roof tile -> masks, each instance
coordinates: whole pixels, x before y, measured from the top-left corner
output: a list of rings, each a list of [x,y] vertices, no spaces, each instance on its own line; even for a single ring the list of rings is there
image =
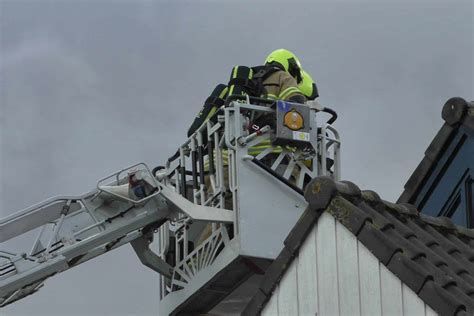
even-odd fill
[[[401,253],[397,253],[390,262],[388,266],[389,270],[393,272],[397,276],[403,275],[407,275],[407,280],[406,284],[416,293],[420,291],[426,281],[434,279],[433,278],[426,269],[422,269],[419,265],[413,264],[412,260],[411,260]]]
[[[388,264],[395,253],[402,251],[401,247],[397,246],[394,242],[379,230],[372,224],[367,223],[361,231],[357,237],[380,261],[386,265]]]
[[[438,284],[432,281],[428,281],[423,287],[421,291],[418,294],[421,299],[427,304],[432,307],[435,311],[441,315],[456,315],[458,312],[466,310],[465,306],[453,295],[446,291]]]
[[[345,199],[341,197],[335,197],[327,207],[327,212],[331,213],[335,218],[344,223],[344,224],[354,235],[358,235],[360,231],[367,221],[371,222],[371,218],[352,204]]]

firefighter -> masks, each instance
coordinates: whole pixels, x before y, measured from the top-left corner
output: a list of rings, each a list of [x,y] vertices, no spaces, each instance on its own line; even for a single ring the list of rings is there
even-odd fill
[[[214,118],[217,111],[224,103],[225,98],[230,95],[248,95],[276,100],[278,99],[298,103],[304,103],[307,99],[312,100],[318,96],[316,86],[310,75],[304,71],[298,58],[291,51],[284,49],[277,49],[270,53],[267,57],[263,66],[250,67],[242,66],[235,66],[232,70],[231,77],[227,86],[223,84],[219,84],[205,102],[203,107],[188,130],[188,137],[209,119]]]
[[[313,82],[310,76],[302,70],[300,61],[293,53],[285,49],[277,49],[269,54],[265,60],[264,65],[255,67],[235,66],[232,70],[231,76],[227,86],[221,85],[216,88],[211,96],[218,97],[218,104],[223,104],[222,100],[231,95],[246,95],[276,100],[283,100],[298,103],[305,103],[306,97],[312,97],[312,92]],[[203,108],[188,132],[188,137],[200,126],[214,115],[217,111],[211,111]],[[249,154],[256,155],[272,145],[268,140],[249,149]],[[200,244],[211,235],[211,226],[207,225],[201,233],[195,244]],[[228,176],[227,157],[223,157],[224,163],[223,171],[225,176],[224,181],[224,187],[228,186],[227,174]],[[225,200],[225,209],[232,209],[232,202],[228,195]],[[262,117],[256,122],[259,124],[265,124],[266,118]],[[209,176],[206,176],[206,187],[208,191],[210,184]],[[281,148],[276,148],[275,153],[281,152]],[[223,150],[223,155],[227,156],[227,151]],[[210,103],[206,100],[205,104]]]
[[[305,103],[305,98],[298,87],[298,85],[303,81],[301,64],[298,58],[291,52],[285,49],[277,49],[269,54],[265,61],[265,66],[275,68],[280,70],[271,73],[263,82],[267,98],[285,100],[297,103]]]
[[[298,88],[298,84],[303,81],[301,64],[296,56],[286,49],[277,49],[268,55],[265,61],[264,65],[255,67],[237,66],[233,68],[230,80],[228,84],[229,90],[227,95],[246,95],[276,100],[276,99],[300,103],[305,103],[305,97]]]

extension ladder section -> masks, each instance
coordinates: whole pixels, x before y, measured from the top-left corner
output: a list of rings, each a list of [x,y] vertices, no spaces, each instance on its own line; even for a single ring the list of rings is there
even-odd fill
[[[194,207],[190,202],[160,185],[145,164],[139,164],[113,174],[99,181],[95,190],[81,196],[73,197],[59,197],[48,200],[23,211],[18,212],[0,221],[0,242],[4,243],[12,240],[16,237],[25,235],[32,240],[29,252],[14,253],[0,250],[0,307],[6,305],[35,292],[42,287],[45,279],[127,243],[131,243],[142,263],[163,275],[171,277],[173,269],[148,248],[156,229],[170,219],[177,217],[179,212],[185,212],[197,220],[232,222],[232,214],[207,208]]]

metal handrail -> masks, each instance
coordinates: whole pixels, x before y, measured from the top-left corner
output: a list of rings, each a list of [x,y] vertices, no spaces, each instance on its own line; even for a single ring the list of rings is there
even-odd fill
[[[165,170],[161,173],[160,180],[163,184],[172,188],[178,193],[184,195],[183,188],[184,182],[192,179],[192,195],[186,196],[196,204],[209,206],[216,205],[224,207],[224,197],[225,189],[229,189],[232,194],[232,202],[234,213],[234,236],[239,235],[237,197],[238,187],[236,163],[237,151],[245,150],[271,138],[270,133],[275,132],[268,126],[264,127],[259,133],[250,134],[245,127],[248,121],[245,114],[249,112],[276,113],[273,100],[235,95],[231,95],[226,100],[224,106],[220,109],[223,113],[216,122],[208,121],[203,124],[180,145],[176,153],[166,163]],[[314,113],[319,112],[329,113],[333,116],[321,128],[321,132],[315,130],[313,147],[316,152],[299,151],[295,148],[282,147],[281,156],[277,159],[281,164],[285,156],[293,159],[293,163],[285,169],[284,175],[277,173],[275,163],[270,167],[259,160],[266,155],[262,154],[257,157],[245,155],[240,157],[246,160],[250,160],[299,193],[303,193],[302,187],[308,175],[312,177],[332,172],[335,177],[339,178],[339,151],[340,141],[338,131],[330,125],[338,117],[333,109],[321,107],[312,109],[311,122],[316,122]],[[190,260],[202,260],[193,256],[199,257],[205,246],[206,242],[202,243],[188,254],[186,230],[181,230],[176,239],[176,252],[183,254],[176,260],[176,267],[185,267]],[[163,296],[184,285],[187,281],[178,277],[177,281],[172,279],[170,288],[163,283],[165,278],[161,279],[161,287]],[[317,158],[319,152],[324,158],[309,167],[304,165],[304,160]],[[326,170],[326,157],[333,157],[334,154],[335,164],[331,171]],[[208,162],[213,166],[205,170],[198,162],[207,155]],[[165,255],[164,247],[169,248],[169,239],[160,244],[160,254]],[[199,152],[203,142],[203,135],[207,135],[207,142],[208,150]],[[209,178],[205,188],[199,179],[204,176],[204,171]],[[211,237],[218,230],[227,228],[221,224],[219,228],[213,224]],[[293,182],[290,178],[293,168],[297,168],[298,174]],[[227,164],[228,168],[224,168],[223,151],[227,152]],[[224,172],[229,172],[229,181],[224,184]],[[188,266],[193,275],[198,272],[194,266]],[[164,233],[160,227],[160,240]],[[178,231],[169,229],[167,233]],[[326,136],[326,131],[333,135]],[[198,264],[198,270],[203,266]],[[188,279],[193,277],[189,274]]]

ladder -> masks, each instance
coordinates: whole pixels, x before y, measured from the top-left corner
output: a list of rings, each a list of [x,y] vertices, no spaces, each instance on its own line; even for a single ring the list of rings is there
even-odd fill
[[[31,248],[30,252],[14,253],[0,250],[0,308],[37,291],[43,286],[45,279],[130,242],[142,263],[163,275],[170,277],[173,269],[148,247],[155,230],[169,220],[178,217],[180,213],[196,220],[231,222],[233,217],[228,211],[194,205],[179,195],[162,186],[153,176],[145,164],[141,163],[115,173],[99,181],[96,189],[83,195],[74,197],[66,196],[53,198],[0,220],[0,240],[2,244],[20,235],[36,233],[36,237],[32,238]],[[130,180],[135,181],[135,186],[130,185]]]

